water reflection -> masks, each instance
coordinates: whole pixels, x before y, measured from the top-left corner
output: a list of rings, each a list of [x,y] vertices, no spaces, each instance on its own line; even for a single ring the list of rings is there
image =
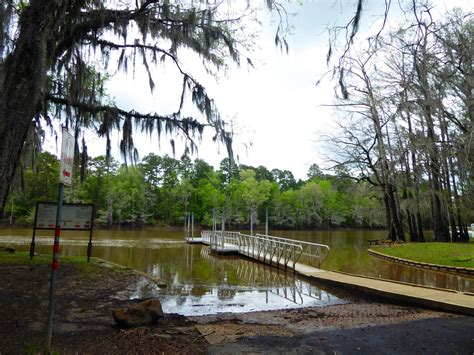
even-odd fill
[[[153,228],[144,230],[94,231],[93,246],[93,255],[116,263],[156,275],[169,281],[171,285],[178,285],[184,289],[183,294],[193,296],[189,291],[190,286],[197,298],[204,296],[211,292],[208,288],[223,284],[226,278],[226,291],[214,290],[216,297],[227,294],[237,296],[236,287],[262,288],[270,294],[274,294],[265,282],[251,273],[252,268],[246,269],[243,259],[221,259],[202,255],[204,249],[197,245],[186,245],[182,239],[184,233],[180,230],[172,230],[160,228]],[[474,292],[474,278],[397,264],[371,256],[367,252],[367,240],[386,238],[386,231],[343,230],[341,231],[269,231],[273,235],[329,245],[331,249],[329,256],[322,266],[324,269],[340,271],[368,276],[455,290],[465,292]],[[86,255],[87,247],[88,233],[64,231],[61,240],[61,255]],[[28,251],[32,231],[28,229],[0,229],[0,245],[14,245],[20,250]],[[53,241],[53,231],[37,231],[37,252],[50,254]],[[273,292],[282,295],[285,291],[290,299],[293,293],[278,286]],[[281,276],[277,276],[278,285],[286,285]]]
[[[171,277],[168,286],[164,289],[142,279],[137,286],[137,292],[132,296],[139,298],[155,296],[160,298],[165,312],[172,312],[187,315],[198,315],[225,312],[245,312],[259,310],[267,310],[308,306],[318,306],[343,303],[342,299],[296,277],[294,273],[286,272],[246,259],[235,257],[219,257],[210,253],[208,248],[194,245],[187,245],[184,249],[184,258],[187,269],[192,278],[182,278],[178,273]],[[202,260],[207,260],[210,268],[217,276],[212,283],[200,278],[199,274]],[[165,271],[161,262],[160,265],[153,265],[150,273],[155,276],[163,277]]]

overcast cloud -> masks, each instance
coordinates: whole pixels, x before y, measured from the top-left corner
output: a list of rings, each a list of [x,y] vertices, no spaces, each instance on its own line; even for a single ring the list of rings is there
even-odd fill
[[[331,103],[334,95],[333,84],[328,81],[317,87],[315,83],[323,73],[327,71],[326,58],[328,40],[325,28],[348,19],[354,11],[355,1],[317,0],[305,2],[302,6],[294,4],[289,6],[289,11],[297,14],[289,19],[294,28],[288,40],[290,46],[288,55],[274,46],[275,23],[267,13],[258,46],[252,56],[255,64],[254,69],[243,66],[239,68],[231,67],[226,74],[220,73],[217,79],[204,75],[200,62],[191,57],[182,64],[207,87],[210,96],[214,98],[223,117],[228,121],[233,120],[236,132],[234,149],[240,163],[254,166],[263,165],[269,169],[291,170],[297,178],[305,179],[310,164],[323,162],[323,152],[318,152],[315,144],[318,134],[329,129],[334,116],[330,109],[319,105]],[[108,86],[109,93],[120,107],[146,112],[170,113],[177,109],[181,84],[172,65],[164,65],[155,74],[157,87],[153,95],[148,89],[148,78],[138,66],[134,78],[120,74],[114,75]],[[227,155],[224,147],[217,148],[206,134],[196,156],[216,166]],[[158,154],[170,154],[169,139],[164,139],[159,145],[157,140],[140,137],[135,142],[142,157],[151,152]],[[383,13],[383,0],[372,0],[365,3],[367,10],[364,14],[359,39],[369,30],[370,25],[379,21],[378,15]],[[473,0],[447,1],[434,1],[441,13],[456,5],[468,9],[473,9]],[[104,145],[91,137],[90,155],[104,154]],[[391,24],[399,20],[397,5],[392,9]],[[177,159],[181,153],[178,146]]]

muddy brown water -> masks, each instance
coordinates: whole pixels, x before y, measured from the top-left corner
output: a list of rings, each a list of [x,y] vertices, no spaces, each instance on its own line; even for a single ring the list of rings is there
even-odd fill
[[[137,285],[130,285],[136,298],[155,296],[160,297],[165,311],[189,315],[197,315],[224,312],[243,312],[345,303],[344,296],[328,292],[320,286],[300,278],[292,272],[286,272],[240,257],[217,257],[209,253],[208,248],[201,245],[190,245],[183,242],[183,231],[154,228],[140,230],[98,230],[93,233],[93,255],[111,262],[136,269],[167,280],[167,287],[161,288],[143,278]],[[368,240],[385,238],[386,232],[380,231],[345,230],[341,231],[270,231],[272,235],[325,244],[331,248],[330,255],[323,265],[324,269],[340,271],[468,292],[474,292],[474,278],[416,268],[397,264],[371,256],[366,252]],[[61,255],[78,256],[87,254],[88,233],[62,231],[60,251]],[[12,245],[18,250],[27,251],[31,241],[32,229],[0,229],[0,246]],[[36,231],[36,253],[50,254],[53,241],[53,231]]]

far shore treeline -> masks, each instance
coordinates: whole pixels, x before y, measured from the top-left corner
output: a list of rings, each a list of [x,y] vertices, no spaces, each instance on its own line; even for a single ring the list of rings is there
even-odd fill
[[[104,155],[89,159],[86,169],[76,169],[74,186],[65,189],[65,201],[72,203],[93,203],[96,207],[96,225],[103,228],[124,227],[139,228],[156,225],[183,226],[185,212],[194,212],[196,226],[207,227],[212,226],[212,212],[215,208],[220,223],[222,208],[225,212],[227,228],[248,228],[252,213],[253,220],[261,226],[265,221],[265,209],[268,208],[270,228],[284,229],[372,228],[386,228],[386,218],[382,197],[379,190],[367,183],[350,178],[344,169],[339,169],[333,174],[325,174],[315,163],[309,168],[307,180],[296,181],[291,171],[233,164],[226,157],[217,169],[200,159],[191,160],[187,155],[177,159],[167,156],[159,156],[151,153],[134,166],[121,165],[112,158],[108,161]],[[57,180],[59,164],[55,156],[47,152],[40,152],[33,163],[28,164],[18,173],[8,200],[3,224],[32,225],[37,201],[57,201]],[[421,205],[424,228],[430,228],[432,222],[428,200]],[[428,182],[423,187],[428,190]]]

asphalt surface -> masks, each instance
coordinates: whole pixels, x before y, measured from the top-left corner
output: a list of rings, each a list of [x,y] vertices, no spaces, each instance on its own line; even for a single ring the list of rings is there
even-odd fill
[[[244,353],[273,354],[418,354],[474,354],[474,317],[463,316],[448,318],[434,318],[410,321],[394,324],[375,326],[369,326],[341,329],[329,329],[310,332],[300,335],[287,337],[283,336],[258,336],[239,338],[236,342],[211,345],[208,349],[208,354],[240,354]]]

